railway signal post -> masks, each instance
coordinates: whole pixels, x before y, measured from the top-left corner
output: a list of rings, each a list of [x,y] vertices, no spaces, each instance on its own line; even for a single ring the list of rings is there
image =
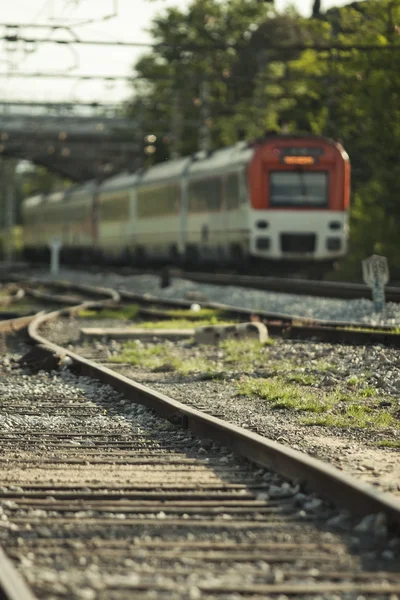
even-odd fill
[[[372,289],[372,294],[375,310],[378,312],[383,310],[385,303],[385,292],[384,288],[389,280],[389,271],[387,258],[379,255],[373,255],[362,261],[362,269],[364,282]]]
[[[60,260],[61,241],[57,238],[53,238],[49,243],[49,247],[51,252],[51,256],[50,271],[51,275],[58,275],[59,272]]]

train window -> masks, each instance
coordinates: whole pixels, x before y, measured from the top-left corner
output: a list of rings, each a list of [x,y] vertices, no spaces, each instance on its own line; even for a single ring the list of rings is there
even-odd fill
[[[100,200],[100,219],[103,221],[114,221],[129,220],[129,196],[126,194],[120,196],[109,197],[109,198]]]
[[[139,189],[137,197],[137,213],[139,218],[147,218],[163,216],[174,215],[178,212],[179,204],[179,188],[175,185],[163,185],[163,186]]]
[[[295,206],[302,207],[306,206],[323,207],[327,206],[328,202],[328,176],[327,172],[309,172],[301,170],[295,171],[282,171],[270,173],[270,206],[275,207],[290,207]]]
[[[219,178],[210,179],[199,181],[194,181],[190,182],[188,188],[189,208],[189,212],[206,212],[210,211],[215,212],[220,210],[221,206],[222,184],[222,180]]]
[[[240,196],[241,204],[247,204],[248,202],[248,197],[249,195],[247,181],[248,174],[247,170],[241,173],[240,178]]]
[[[88,214],[88,207],[85,205],[73,204],[66,207],[66,213],[65,217],[67,221],[72,222],[78,223],[83,221],[87,218]]]
[[[225,193],[226,191],[226,208],[229,210],[238,208],[239,202],[239,181],[238,176],[235,172],[234,174],[227,175]]]

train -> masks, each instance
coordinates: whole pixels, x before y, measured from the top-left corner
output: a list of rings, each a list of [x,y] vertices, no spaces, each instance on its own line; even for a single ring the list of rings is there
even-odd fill
[[[251,142],[241,141],[230,147],[163,162],[136,172],[118,174],[101,182],[93,181],[75,185],[63,191],[32,196],[25,199],[22,205],[24,258],[28,260],[44,260],[54,239],[62,245],[62,260],[74,263],[99,263],[141,266],[155,263],[191,267],[208,264],[251,270],[252,265],[264,269],[267,274],[272,267],[312,265],[328,269],[346,255],[349,235],[348,219],[350,199],[350,159],[340,143],[322,136],[275,134]]]

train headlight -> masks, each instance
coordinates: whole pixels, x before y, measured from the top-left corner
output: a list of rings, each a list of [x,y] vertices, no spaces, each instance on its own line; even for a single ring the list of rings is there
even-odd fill
[[[270,238],[266,237],[260,237],[256,238],[256,248],[259,250],[269,250],[270,248]]]
[[[333,237],[328,237],[326,243],[327,250],[332,251],[336,251],[340,250],[342,246],[342,242],[341,238]]]
[[[342,223],[339,221],[332,221],[328,223],[330,229],[334,230],[338,230],[342,227]]]
[[[259,220],[258,222],[257,220],[256,226],[261,229],[267,229],[269,226],[269,222],[268,222],[264,220]]]

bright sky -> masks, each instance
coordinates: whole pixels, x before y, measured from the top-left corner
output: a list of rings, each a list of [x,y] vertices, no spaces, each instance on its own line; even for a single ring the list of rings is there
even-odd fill
[[[84,0],[3,0],[0,13],[0,24],[60,24],[73,26],[76,34],[83,39],[114,40],[141,42],[148,42],[152,39],[146,31],[155,15],[168,6],[177,6],[184,10],[192,0]],[[42,44],[32,47],[0,41],[0,73],[23,71],[28,72],[77,73],[84,75],[129,75],[132,71],[132,66],[145,49],[135,48],[121,48],[75,45],[73,50],[64,45]],[[130,96],[130,88],[126,82],[84,81],[69,79],[50,79],[5,77],[0,76],[0,100],[115,102]],[[310,15],[312,0],[275,0],[275,6],[279,11],[289,4],[294,4],[303,15]],[[49,31],[25,27],[19,34],[28,38],[36,36],[48,37]],[[349,0],[322,0],[322,10],[334,5],[345,5]],[[67,34],[60,30],[49,34],[56,38],[66,38]],[[113,14],[115,8],[118,16],[104,22],[103,17]],[[0,35],[14,33],[0,25]],[[92,18],[92,23],[81,25],[78,24]]]

